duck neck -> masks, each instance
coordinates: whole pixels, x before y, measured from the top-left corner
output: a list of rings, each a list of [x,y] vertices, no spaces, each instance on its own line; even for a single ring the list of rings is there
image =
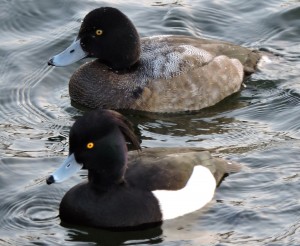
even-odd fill
[[[115,44],[117,47],[111,47],[107,51],[103,51],[102,57],[98,60],[103,63],[113,70],[116,71],[122,71],[130,69],[135,66],[138,62],[140,58],[141,49],[140,46],[140,40],[138,36],[133,40],[128,41],[124,44],[119,43]]]
[[[88,173],[88,178],[90,185],[98,190],[106,190],[113,186],[120,185],[124,184],[125,180],[124,181],[124,176],[121,171],[119,174],[119,175],[114,174],[114,175],[108,173],[104,170],[94,170],[90,171],[90,169]]]

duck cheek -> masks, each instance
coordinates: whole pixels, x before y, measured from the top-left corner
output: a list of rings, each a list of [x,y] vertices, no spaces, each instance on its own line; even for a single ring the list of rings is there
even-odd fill
[[[88,54],[91,58],[91,55],[93,58],[96,50],[99,49],[99,45],[97,45],[97,40],[95,36],[84,36],[86,37],[82,37],[80,43],[82,50]]]

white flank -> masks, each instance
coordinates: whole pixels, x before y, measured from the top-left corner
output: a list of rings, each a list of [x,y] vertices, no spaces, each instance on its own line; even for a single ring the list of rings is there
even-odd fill
[[[163,190],[159,190],[153,191],[153,193],[160,203],[160,207],[163,215],[163,220],[171,219],[190,213],[199,209],[203,207],[212,200],[216,186],[216,181],[214,177],[208,168],[201,166],[195,166],[192,174],[186,186],[179,190],[173,191]]]

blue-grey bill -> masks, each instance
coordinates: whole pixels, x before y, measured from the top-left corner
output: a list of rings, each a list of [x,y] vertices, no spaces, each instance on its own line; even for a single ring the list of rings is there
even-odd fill
[[[78,163],[75,159],[75,158],[74,154],[71,154],[53,174],[47,178],[47,182],[48,184],[61,182],[69,178],[75,174],[77,172],[82,169],[83,165],[84,164]]]
[[[66,66],[76,62],[88,56],[88,53],[83,50],[80,44],[80,39],[77,39],[67,48],[63,51],[57,55],[51,58],[48,62],[49,65],[56,66]]]

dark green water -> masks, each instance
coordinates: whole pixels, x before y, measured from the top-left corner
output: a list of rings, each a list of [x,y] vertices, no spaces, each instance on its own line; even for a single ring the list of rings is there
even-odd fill
[[[271,0],[267,1],[253,0],[210,0],[124,1],[0,0],[0,198],[0,245],[152,245],[300,245],[300,89],[300,0]],[[135,124],[140,133],[143,147],[166,146],[197,146],[212,148],[221,155],[243,163],[244,167],[240,173],[228,176],[217,190],[214,199],[205,209],[183,217],[165,222],[162,227],[140,232],[117,233],[85,228],[77,228],[62,224],[58,216],[58,206],[63,195],[72,186],[86,178],[84,173],[59,185],[46,186],[45,179],[61,162],[68,153],[68,132],[75,116],[83,113],[70,105],[68,93],[68,79],[80,63],[64,68],[47,67],[47,59],[64,48],[73,40],[84,14],[99,6],[113,6],[119,8],[131,18],[142,36],[165,34],[179,34],[220,39],[274,53],[271,63],[265,65],[246,81],[247,88],[215,106],[197,113],[174,115],[127,115]]]

